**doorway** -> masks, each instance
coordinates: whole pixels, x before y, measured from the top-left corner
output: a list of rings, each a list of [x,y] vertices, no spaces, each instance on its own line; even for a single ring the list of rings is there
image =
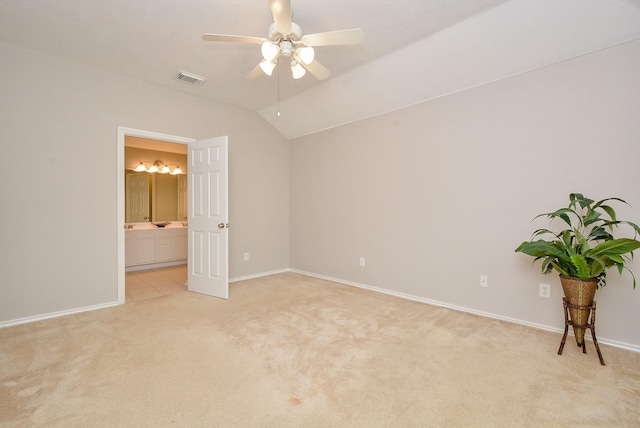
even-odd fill
[[[148,131],[124,127],[118,127],[117,146],[117,242],[118,253],[117,262],[117,294],[118,304],[124,304],[126,299],[125,284],[125,179],[125,137],[135,137],[172,143],[187,144],[195,142],[195,139]]]
[[[125,136],[125,281],[126,303],[178,293],[187,292],[188,235],[186,225],[188,220],[187,181],[188,166],[187,157],[188,145],[130,136]],[[170,224],[166,229],[156,230],[154,224]]]

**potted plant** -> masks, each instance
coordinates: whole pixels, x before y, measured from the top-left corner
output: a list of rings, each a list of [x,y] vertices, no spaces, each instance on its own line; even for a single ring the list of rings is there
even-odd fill
[[[619,220],[613,207],[609,204],[609,200],[629,205],[624,200],[617,198],[608,198],[596,202],[576,192],[569,195],[569,205],[553,212],[541,214],[533,218],[546,217],[551,220],[559,219],[566,223],[566,229],[557,232],[546,229],[537,229],[532,236],[532,240],[523,242],[515,251],[534,257],[534,262],[542,260],[541,270],[546,274],[554,270],[559,273],[564,293],[568,303],[581,308],[588,308],[592,306],[596,290],[606,285],[606,273],[608,268],[616,266],[620,274],[627,270],[632,276],[634,290],[636,286],[636,280],[632,271],[624,265],[633,258],[633,251],[640,248],[640,242],[636,238],[640,232],[640,228],[632,222]],[[590,309],[579,309],[568,306],[577,346],[583,347],[584,331],[590,315]],[[630,226],[634,232],[634,238],[615,238],[612,234],[619,225]],[[541,237],[548,237],[547,241]]]

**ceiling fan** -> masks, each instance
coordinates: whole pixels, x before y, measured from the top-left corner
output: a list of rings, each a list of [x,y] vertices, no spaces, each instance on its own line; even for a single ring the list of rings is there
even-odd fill
[[[313,47],[339,45],[352,45],[363,44],[364,34],[360,28],[303,35],[300,26],[292,21],[292,12],[290,0],[269,0],[270,6],[274,21],[269,27],[267,38],[262,37],[242,36],[218,34],[204,34],[201,38],[207,41],[216,41],[260,44],[263,59],[249,74],[246,78],[255,79],[264,73],[270,77],[280,57],[288,58],[294,79],[300,79],[308,71],[319,80],[327,79],[331,73],[315,59],[315,53]]]

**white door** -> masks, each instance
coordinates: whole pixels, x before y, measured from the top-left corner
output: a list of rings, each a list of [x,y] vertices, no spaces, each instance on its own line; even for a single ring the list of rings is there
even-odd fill
[[[227,157],[228,137],[224,136],[188,143],[188,186],[189,198],[188,221],[188,290],[222,298],[228,298],[228,188]]]
[[[125,207],[126,213],[125,218],[125,222],[146,222],[150,221],[149,214],[149,174],[145,173],[140,173],[126,172],[126,178]]]

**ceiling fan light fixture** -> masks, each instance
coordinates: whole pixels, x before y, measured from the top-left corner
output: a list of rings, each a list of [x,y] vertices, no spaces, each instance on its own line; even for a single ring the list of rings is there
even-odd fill
[[[275,62],[271,61],[263,60],[259,65],[262,70],[266,75],[271,76],[274,69],[276,65]]]
[[[263,59],[246,77],[252,80],[258,78],[261,74],[260,70],[270,77],[280,57],[287,57],[291,67],[294,79],[299,79],[305,75],[308,70],[317,80],[325,80],[331,75],[330,71],[316,61],[313,47],[322,46],[347,45],[361,45],[364,40],[364,32],[359,28],[302,35],[302,28],[292,21],[291,0],[269,0],[273,22],[268,28],[268,37],[240,36],[225,34],[202,34],[202,40],[217,42],[230,42],[256,44],[260,45]]]
[[[291,62],[291,66],[292,74],[294,79],[299,79],[303,77],[306,73],[306,70],[297,61],[293,61]]]
[[[265,60],[268,61],[272,62],[277,57],[280,52],[280,49],[278,45],[267,41],[262,44],[261,48],[261,52]]]
[[[315,53],[313,48],[309,46],[310,47],[304,47],[298,48],[296,52],[298,57],[304,64],[309,65],[314,59]]]

